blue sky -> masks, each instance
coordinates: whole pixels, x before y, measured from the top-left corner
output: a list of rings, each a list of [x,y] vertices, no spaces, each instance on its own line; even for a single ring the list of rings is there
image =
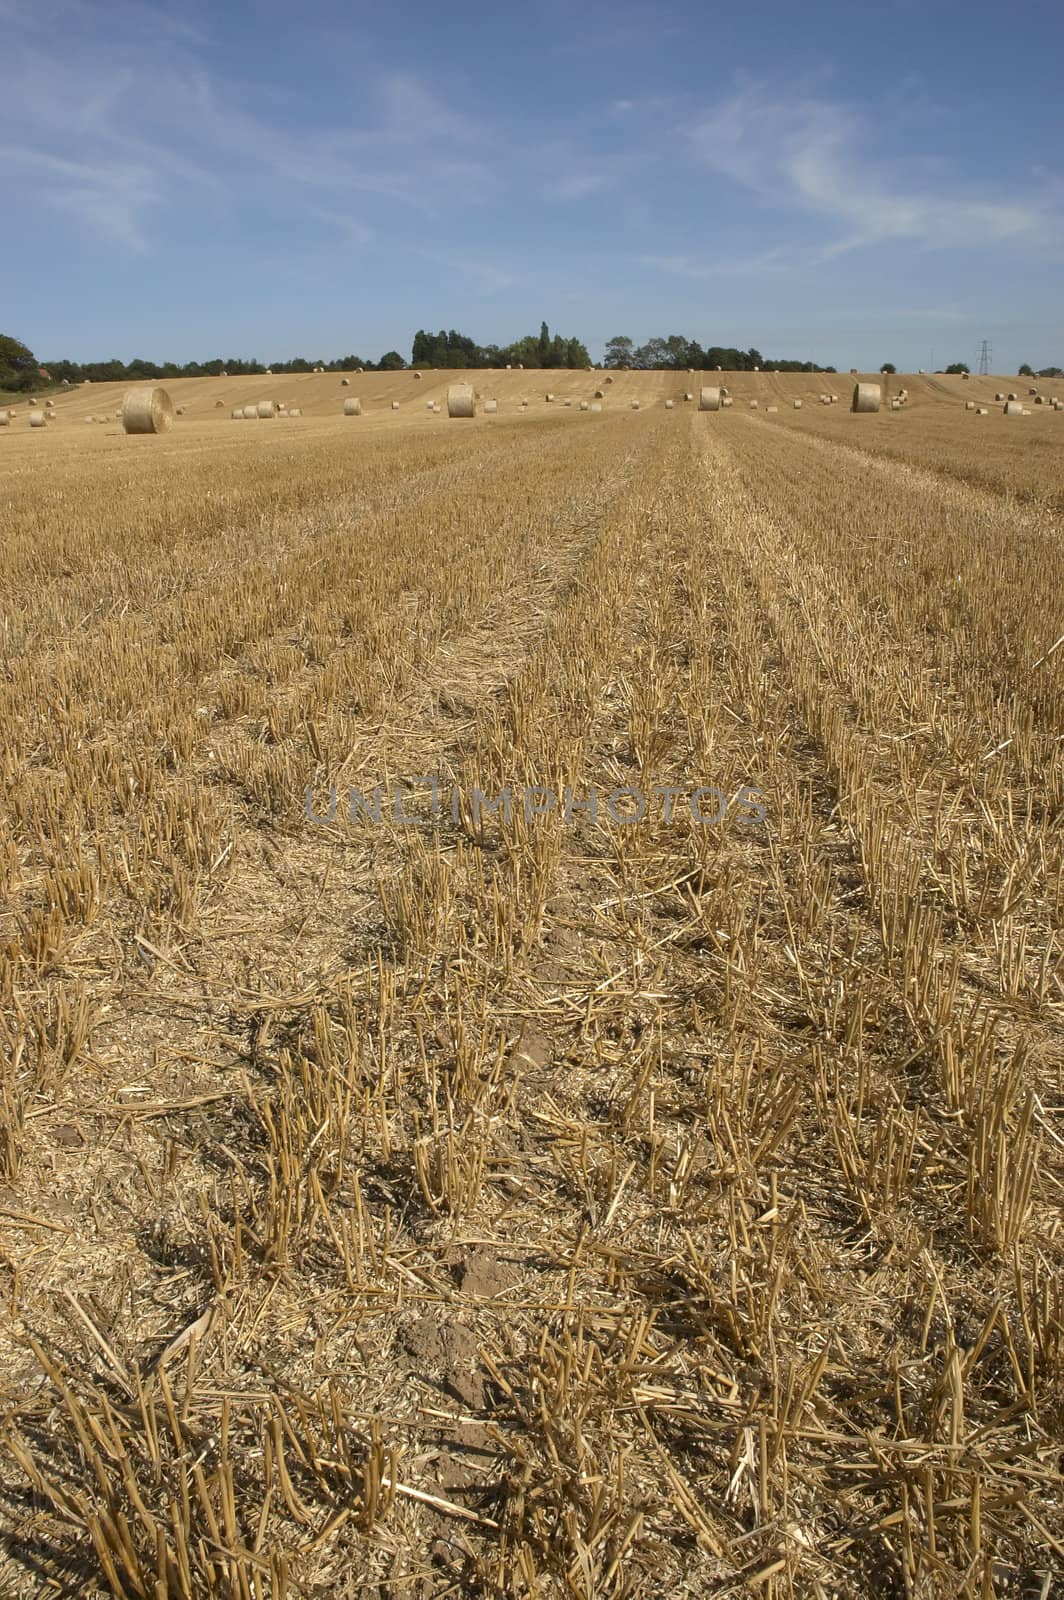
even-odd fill
[[[996,370],[1064,361],[1064,154],[1061,143],[1064,5],[1041,0],[1010,8],[983,0],[733,2],[527,0],[473,8],[329,0],[159,6],[132,0],[0,0],[0,330],[24,339],[41,357],[182,359],[405,354],[416,328],[455,327],[483,341],[505,342],[539,326],[584,338],[596,359],[609,336],[670,334],[865,369],[890,359],[903,369],[973,359],[980,338],[992,340]]]

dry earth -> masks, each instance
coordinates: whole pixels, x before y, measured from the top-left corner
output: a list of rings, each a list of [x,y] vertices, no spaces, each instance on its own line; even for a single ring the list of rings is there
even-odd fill
[[[866,417],[816,401],[824,376],[727,375],[732,411],[699,415],[680,374],[470,374],[500,412],[463,423],[427,413],[449,374],[178,381],[167,387],[185,413],[167,436],[128,439],[113,420],[123,388],[98,384],[59,399],[53,426],[0,429],[0,745],[5,801],[0,820],[0,1519],[6,1535],[0,1594],[160,1596],[1050,1596],[1064,1580],[1061,1181],[1064,1174],[1064,552],[1064,414],[966,413],[1011,380],[907,377],[908,408]],[[229,408],[269,397],[302,406],[303,417],[234,423]],[[598,803],[525,816],[527,785]],[[617,821],[606,796],[628,787],[648,797],[641,821]],[[723,792],[723,820],[696,821],[688,797],[703,785]],[[510,786],[512,813],[476,811],[473,792]],[[577,410],[604,385],[602,415]]]

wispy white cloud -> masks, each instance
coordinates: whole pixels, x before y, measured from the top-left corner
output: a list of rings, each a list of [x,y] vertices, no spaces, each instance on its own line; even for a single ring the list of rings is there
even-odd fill
[[[255,111],[247,109],[247,92],[211,71],[197,30],[166,27],[153,44],[154,7],[139,0],[115,0],[128,29],[109,27],[106,41],[97,38],[82,0],[55,0],[70,35],[36,21],[32,9],[21,9],[6,44],[9,70],[0,120],[0,183],[11,185],[35,173],[37,203],[65,213],[105,240],[138,250],[151,250],[156,218],[197,203],[183,192],[190,183],[214,192],[230,211],[245,205],[310,220],[324,212],[342,220],[349,206],[388,201],[432,218],[458,198],[471,204],[488,200],[498,187],[493,171],[481,156],[482,132],[470,118],[453,109],[420,78],[406,71],[384,75],[354,126],[342,112],[323,124],[318,106],[310,118],[295,94],[286,102],[276,91],[256,97]],[[359,216],[344,227],[351,242],[369,238],[370,226]]]
[[[639,257],[640,263],[670,275],[699,280],[704,280],[723,275],[745,275],[762,271],[778,270],[793,262],[793,252],[779,246],[745,257],[720,254],[703,261],[684,254],[663,255],[645,254]]]
[[[525,279],[486,259],[455,252],[423,251],[422,255],[425,260],[446,271],[460,274],[472,282],[481,293],[490,294],[501,293],[525,283]]]
[[[541,175],[541,194],[550,202],[568,203],[628,188],[659,158],[659,152],[650,140],[641,137],[636,143],[596,150],[590,140],[549,138],[540,141],[522,153],[521,161],[531,170]]]
[[[152,169],[137,161],[76,161],[51,155],[28,146],[0,145],[0,181],[5,177],[25,191],[29,184],[48,207],[65,212],[136,253],[143,253],[148,246],[141,225],[144,212],[160,201],[159,187]]]
[[[564,201],[579,200],[608,186],[610,182],[609,176],[601,172],[584,171],[565,175],[548,186],[548,192],[553,198]]]
[[[307,215],[337,230],[348,245],[357,248],[362,248],[374,241],[377,236],[376,230],[348,212],[338,211],[323,207],[308,207]]]
[[[687,129],[688,143],[698,163],[746,188],[766,201],[833,222],[840,232],[818,253],[822,260],[869,245],[906,241],[930,248],[981,246],[1046,235],[1047,212],[1059,198],[1050,187],[1001,193],[990,186],[963,185],[950,179],[947,164],[923,157],[914,176],[912,162],[880,160],[867,154],[871,133],[861,113],[845,103],[814,96],[785,96],[759,84],[747,84],[694,119]]]

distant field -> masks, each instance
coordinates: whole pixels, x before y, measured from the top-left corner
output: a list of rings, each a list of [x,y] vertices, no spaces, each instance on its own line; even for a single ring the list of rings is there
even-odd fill
[[[1064,1425],[1064,413],[1005,419],[991,396],[1024,380],[905,377],[907,408],[851,416],[849,375],[724,374],[732,409],[698,413],[699,374],[484,372],[181,380],[164,385],[184,413],[162,437],[126,437],[114,418],[127,384],[59,393],[49,428],[0,427],[0,1275],[6,1308],[0,1338],[1,1595],[189,1596],[933,1597],[1050,1596],[1064,1579],[1061,1443]],[[455,422],[426,410],[460,376],[500,403],[496,415]],[[233,422],[229,410],[269,398],[301,407],[302,417]],[[603,386],[602,414],[577,410]]]

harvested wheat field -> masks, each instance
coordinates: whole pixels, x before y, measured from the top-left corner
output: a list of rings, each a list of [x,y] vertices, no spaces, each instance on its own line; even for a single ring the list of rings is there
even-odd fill
[[[159,437],[83,427],[86,394],[63,395],[52,427],[30,431],[22,412],[0,438],[3,598],[0,1089],[2,1595],[144,1597],[851,1597],[1052,1596],[1062,1577],[1064,1046],[1064,415],[1005,418],[990,379],[886,379],[878,414],[819,405],[824,374],[724,374],[731,410],[682,406],[687,373],[619,372],[599,413],[585,412],[601,373],[551,373],[556,403],[518,372],[359,375],[360,419],[345,418],[338,374],[178,381],[167,387],[182,415]],[[462,377],[476,385],[477,414],[459,423],[426,408]],[[113,416],[123,388],[97,384],[90,410]],[[303,415],[247,418],[265,400]]]

